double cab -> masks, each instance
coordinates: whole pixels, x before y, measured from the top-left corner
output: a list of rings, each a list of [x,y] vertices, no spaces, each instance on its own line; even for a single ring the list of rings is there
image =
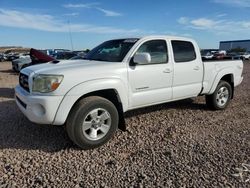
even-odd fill
[[[25,116],[31,121],[40,124],[65,125],[68,134],[72,141],[83,149],[88,149],[97,147],[107,142],[113,135],[123,119],[123,113],[133,109],[141,108],[157,104],[189,98],[195,97],[201,95],[205,96],[207,105],[212,109],[219,110],[225,109],[233,97],[235,87],[239,85],[242,81],[243,62],[240,60],[216,60],[203,62],[201,56],[199,47],[195,41],[187,38],[167,36],[149,36],[141,38],[130,38],[110,40],[103,43],[93,49],[81,60],[53,61],[48,63],[31,66],[21,70],[19,78],[19,84],[15,89],[15,98],[18,106]]]

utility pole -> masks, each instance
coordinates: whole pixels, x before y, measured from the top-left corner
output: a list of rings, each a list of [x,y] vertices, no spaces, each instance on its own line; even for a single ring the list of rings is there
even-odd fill
[[[70,21],[68,19],[68,24],[69,34],[71,46],[72,52],[74,50],[72,36],[70,24]]]

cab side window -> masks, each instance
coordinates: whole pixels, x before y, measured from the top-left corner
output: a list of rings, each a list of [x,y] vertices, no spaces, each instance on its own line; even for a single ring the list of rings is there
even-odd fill
[[[149,64],[154,64],[167,63],[168,61],[168,52],[166,42],[165,40],[152,40],[144,43],[140,46],[136,53],[149,53],[151,57],[151,63]]]
[[[170,43],[172,43],[172,46],[174,55],[174,59],[176,63],[188,62],[192,61],[196,59],[196,56],[195,49],[192,43],[187,41],[180,41],[174,40]]]

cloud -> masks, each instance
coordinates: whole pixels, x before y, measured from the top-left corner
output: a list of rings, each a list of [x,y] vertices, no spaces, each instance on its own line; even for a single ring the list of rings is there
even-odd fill
[[[200,19],[195,19],[190,21],[190,23],[193,27],[201,29],[210,29],[216,26],[221,22],[219,21],[215,21],[210,19],[204,18],[198,18]]]
[[[248,21],[245,21],[241,22],[242,26],[247,29],[250,29],[250,21],[246,22]]]
[[[200,29],[207,29],[211,28],[215,26],[219,23],[221,22],[219,21],[215,21],[211,19],[204,18],[192,19],[185,17],[181,17],[176,21],[180,24],[188,26],[193,28]]]
[[[227,16],[227,14],[225,13],[220,14],[216,15],[217,18],[219,18]]]
[[[91,8],[96,5],[99,5],[99,3],[93,3],[79,4],[73,4],[69,3],[71,4],[64,4],[63,7],[68,8]]]
[[[235,6],[240,7],[249,8],[250,6],[250,0],[213,0],[214,3],[216,3],[228,5],[235,7]]]
[[[99,7],[98,5],[100,5],[100,3],[88,3],[84,4],[67,4],[63,5],[63,7],[68,8],[85,8],[94,9],[99,11],[103,13],[104,13],[105,16],[112,17],[122,16],[122,14],[111,10],[104,9]]]
[[[68,23],[62,20],[57,19],[53,16],[50,15],[36,14],[27,13],[14,10],[2,9],[0,9],[0,26],[3,26],[19,28],[31,29],[44,31],[55,32],[68,32],[69,28],[69,27]],[[71,23],[70,26],[72,32],[81,32],[102,33],[117,33],[121,34],[134,33],[141,32],[140,30],[136,29],[131,29],[129,30],[111,27],[103,26],[98,26],[89,24],[75,23]]]
[[[217,19],[201,18],[193,19],[185,17],[182,17],[177,20],[177,22],[182,25],[183,25],[187,28],[190,28],[200,30],[204,30],[216,33],[217,34],[222,34],[220,33],[227,34],[233,34],[231,33],[239,34],[243,33],[245,34],[249,33],[250,25],[250,20],[244,20],[239,21],[227,20]]]
[[[187,24],[189,21],[190,20],[186,17],[180,17],[177,21],[178,23],[183,24]]]
[[[67,13],[63,15],[68,16],[74,17],[79,16],[79,13],[75,12],[71,13]]]
[[[166,35],[175,36],[189,37],[192,37],[192,34],[188,33],[182,33],[174,31],[166,31],[162,34]]]
[[[187,37],[193,37],[193,35],[189,33],[182,33],[184,34],[180,34],[180,36]]]
[[[95,8],[98,10],[104,13],[106,17],[107,16],[112,17],[118,16],[122,16],[122,14],[117,12],[112,11],[101,8]]]

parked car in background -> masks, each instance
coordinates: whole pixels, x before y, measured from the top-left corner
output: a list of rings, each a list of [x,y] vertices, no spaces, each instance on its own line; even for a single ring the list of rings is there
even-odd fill
[[[19,58],[19,54],[11,52],[10,53],[6,53],[4,54],[5,56],[5,60],[7,61],[11,61],[15,59],[18,59]]]
[[[82,57],[86,55],[88,52],[86,51],[72,51],[78,55],[76,56],[82,56]]]
[[[201,55],[202,59],[206,60],[213,59],[214,55],[214,54],[218,52],[218,50],[214,49],[202,49],[201,51]]]
[[[41,50],[36,50],[38,49],[31,48],[30,51],[30,57],[32,61],[30,65],[34,65],[43,63],[47,63],[47,62],[56,60],[55,58],[50,56],[43,52],[45,51]]]
[[[29,55],[25,55],[27,56],[21,56],[20,58],[12,60],[12,69],[16,72],[20,72],[20,70],[30,65],[32,61]]]
[[[75,56],[77,56],[77,53],[70,51],[66,51],[62,52],[57,52],[54,57],[55,59],[60,60],[67,60]]]
[[[46,49],[44,50],[38,50],[41,52],[45,54],[53,57],[55,53],[53,49]]]
[[[241,54],[241,59],[246,60],[250,60],[250,52],[245,52],[242,56]]]
[[[228,55],[226,56],[230,59],[234,59],[232,60],[237,59],[241,59],[241,55],[235,52],[230,52],[226,54]]]
[[[218,60],[225,59],[229,59],[227,56],[227,52],[223,50],[221,51],[219,51],[215,53],[214,52],[213,59]]]
[[[3,54],[0,54],[0,62],[4,61],[5,59]]]
[[[12,68],[15,72],[19,72],[22,69],[29,66],[43,63],[47,63],[47,62],[55,60],[54,58],[46,54],[47,52],[43,50],[38,50],[31,48],[30,51],[29,55],[25,54],[21,55],[20,58],[13,60],[12,61]]]
[[[69,59],[70,60],[80,60],[85,59],[85,57],[83,56],[76,55],[78,56],[75,56]]]

